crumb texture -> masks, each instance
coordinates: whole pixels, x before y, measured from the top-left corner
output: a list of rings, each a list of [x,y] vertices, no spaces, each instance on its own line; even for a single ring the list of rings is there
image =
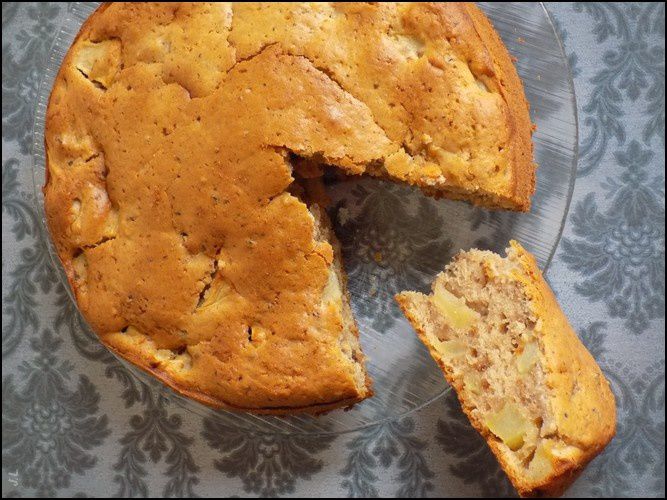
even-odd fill
[[[181,391],[215,405],[277,412],[349,404],[369,395],[339,261],[324,219],[294,194],[294,167],[316,185],[319,164],[333,165],[349,175],[371,174],[415,184],[428,191],[489,206],[525,210],[532,192],[533,172],[527,105],[509,57],[482,14],[474,6],[454,4],[340,4],[120,3],[102,5],[83,26],[55,81],[47,112],[46,135],[48,178],[44,190],[48,225],[82,312],[102,340],[114,350]]]
[[[559,493],[613,436],[615,427],[615,403],[608,384],[594,360],[572,331],[530,255],[514,242],[506,259],[487,251],[474,250],[460,253],[435,280],[430,296],[406,291],[396,298],[459,396],[464,410],[475,427],[486,439],[515,486],[524,495]]]

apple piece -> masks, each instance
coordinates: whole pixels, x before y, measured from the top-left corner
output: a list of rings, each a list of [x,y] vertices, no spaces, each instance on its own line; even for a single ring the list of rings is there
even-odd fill
[[[467,306],[464,300],[454,295],[441,285],[436,285],[431,300],[438,310],[446,319],[448,323],[452,328],[459,329],[469,329],[479,317],[478,313]]]
[[[517,359],[517,368],[519,373],[524,374],[529,372],[539,359],[539,348],[536,342],[530,342],[524,346],[523,351],[519,355]]]
[[[521,448],[524,443],[525,437],[535,426],[519,409],[517,406],[511,403],[506,403],[501,410],[488,416],[485,420],[485,422],[490,431],[503,441],[511,450],[515,451]]]

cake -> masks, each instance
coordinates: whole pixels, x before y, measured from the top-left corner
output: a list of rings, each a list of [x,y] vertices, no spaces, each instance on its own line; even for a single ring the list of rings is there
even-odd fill
[[[319,413],[358,402],[372,394],[349,305],[341,261],[322,206],[301,195],[295,178],[304,165],[310,165],[306,176],[312,185],[320,164],[348,175],[369,175],[415,185],[431,195],[465,200],[489,208],[528,210],[534,185],[530,119],[522,88],[507,51],[483,14],[473,4],[123,3],[101,5],[81,28],[56,77],[47,110],[45,208],[50,234],[83,316],[106,346],[183,394],[213,406],[262,413]]]
[[[473,250],[459,253],[435,280],[430,295],[414,292],[403,292],[395,298],[457,394],[463,409],[474,427],[484,438],[518,492],[523,496],[554,496],[560,494],[613,437],[616,425],[615,401],[608,382],[593,358],[573,331],[531,255],[513,240],[505,258],[489,251]]]

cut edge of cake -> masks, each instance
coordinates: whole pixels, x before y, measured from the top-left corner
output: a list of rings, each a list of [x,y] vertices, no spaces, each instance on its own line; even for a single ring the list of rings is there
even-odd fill
[[[505,258],[489,251],[473,250],[459,253],[435,280],[430,295],[413,292],[402,292],[395,297],[404,313],[456,392],[462,408],[474,427],[484,438],[521,496],[559,495],[576,479],[588,462],[601,452],[615,434],[616,414],[614,395],[600,368],[573,331],[541,274],[534,258],[513,240]]]

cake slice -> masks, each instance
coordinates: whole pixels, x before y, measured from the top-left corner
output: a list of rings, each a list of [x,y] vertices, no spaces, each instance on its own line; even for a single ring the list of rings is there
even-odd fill
[[[522,496],[559,495],[614,436],[616,423],[615,401],[608,382],[593,358],[575,334],[539,270],[533,257],[513,240],[505,258],[489,251],[473,250],[462,252],[436,278],[430,295],[413,292],[403,292],[395,296],[405,314],[457,393],[463,409],[475,428],[484,437],[514,486]]]

